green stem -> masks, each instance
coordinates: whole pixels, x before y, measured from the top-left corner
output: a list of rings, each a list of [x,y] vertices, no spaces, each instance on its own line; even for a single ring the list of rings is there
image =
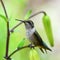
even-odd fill
[[[7,59],[8,55],[9,45],[9,39],[10,35],[9,28],[9,21],[8,21],[7,22],[7,35],[6,46],[6,52],[5,56],[6,60],[9,60]],[[7,19],[8,20],[8,16],[5,6],[2,0],[0,0],[4,11],[5,15]]]

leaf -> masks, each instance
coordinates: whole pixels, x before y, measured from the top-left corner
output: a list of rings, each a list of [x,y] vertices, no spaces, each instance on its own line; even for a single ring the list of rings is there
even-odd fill
[[[35,49],[31,49],[29,54],[30,60],[40,60],[40,58],[36,50]]]
[[[28,20],[32,12],[32,10],[29,10],[26,14],[24,18],[26,20]]]
[[[24,47],[23,46],[25,42],[25,38],[21,40],[20,41],[17,47],[18,48]]]
[[[54,41],[52,31],[51,23],[50,19],[48,15],[44,15],[43,18],[43,23],[46,34],[50,44],[53,48],[54,45]]]
[[[7,18],[4,16],[0,14],[1,19],[2,17],[7,23]]]

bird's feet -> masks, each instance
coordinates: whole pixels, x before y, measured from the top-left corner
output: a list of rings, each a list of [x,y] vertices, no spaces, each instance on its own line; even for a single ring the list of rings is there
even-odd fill
[[[29,47],[34,49],[35,47],[35,45],[31,44],[29,44]]]

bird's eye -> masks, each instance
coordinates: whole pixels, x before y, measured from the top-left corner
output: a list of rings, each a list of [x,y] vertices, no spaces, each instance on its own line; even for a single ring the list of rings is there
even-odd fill
[[[27,21],[30,26],[31,24],[32,29],[34,26],[34,25],[33,21],[29,20],[30,21]]]
[[[31,20],[30,23],[31,24],[33,25],[34,24]]]
[[[31,21],[30,23],[32,27],[34,27],[34,23]]]

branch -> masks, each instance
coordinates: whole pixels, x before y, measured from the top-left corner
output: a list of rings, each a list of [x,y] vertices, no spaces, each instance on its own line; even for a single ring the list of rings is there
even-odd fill
[[[29,19],[41,13],[44,13],[42,14],[46,15],[46,12],[44,11],[40,11],[30,16]],[[14,28],[15,30],[18,26],[22,24],[22,23],[23,22],[19,23],[10,30],[10,32],[14,32]]]
[[[21,22],[19,23],[13,27],[10,31],[10,32],[14,32],[14,28],[15,29],[20,25],[23,23]]]
[[[35,46],[31,44],[28,45],[20,48],[19,48],[12,52],[8,57],[9,58],[17,52],[23,49],[27,48],[31,47],[29,48],[34,48]]]
[[[9,47],[9,39],[10,35],[9,28],[9,21],[8,21],[7,22],[7,35],[6,46],[6,52],[5,57],[8,57],[8,53]],[[5,15],[7,19],[8,20],[8,16],[5,6],[2,0],[0,0],[1,3],[4,11]],[[8,60],[7,58],[6,60]]]
[[[44,13],[42,14],[46,15],[46,12],[44,11],[40,11],[30,16],[29,19],[41,13]]]
[[[8,17],[5,6],[2,0],[0,0],[3,8],[5,14],[7,18],[8,18]]]

